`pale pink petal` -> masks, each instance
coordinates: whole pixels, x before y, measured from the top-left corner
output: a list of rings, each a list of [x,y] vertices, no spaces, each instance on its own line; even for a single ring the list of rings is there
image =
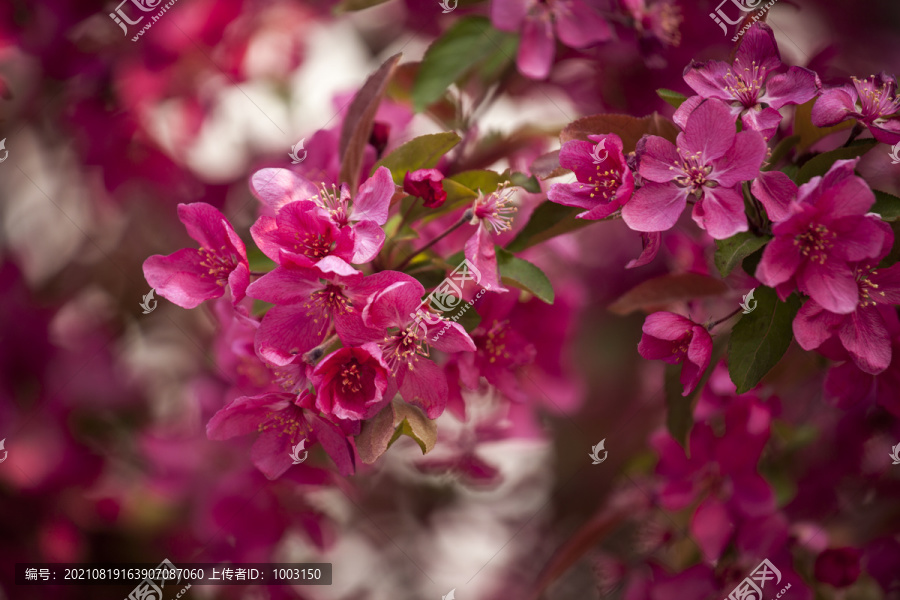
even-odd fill
[[[465,245],[465,257],[474,264],[481,273],[480,285],[495,292],[502,292],[509,291],[502,285],[499,270],[497,265],[495,248],[493,237],[483,224],[479,224],[477,230],[467,241]]]
[[[379,225],[383,225],[387,221],[391,199],[396,189],[390,170],[383,166],[378,168],[374,174],[361,185],[353,201],[353,206],[350,218],[355,221],[373,221]]]
[[[303,177],[287,169],[273,168],[267,168],[257,171],[252,175],[250,185],[252,193],[261,201],[277,211],[286,204],[299,200],[307,200],[317,195],[318,191],[315,185]]]
[[[680,189],[668,184],[649,182],[638,190],[629,202],[622,207],[622,216],[627,226],[633,230],[645,232],[664,231],[673,227],[686,206],[687,194],[684,189]]]
[[[538,80],[545,79],[549,74],[555,54],[555,39],[553,34],[551,20],[540,16],[529,16],[525,20],[518,52],[517,63],[520,72],[527,77]]]

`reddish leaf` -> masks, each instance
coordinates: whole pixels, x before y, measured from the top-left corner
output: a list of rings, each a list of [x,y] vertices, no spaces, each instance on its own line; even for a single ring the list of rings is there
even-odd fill
[[[576,139],[590,141],[587,136],[593,134],[605,134],[614,133],[622,139],[625,153],[634,151],[637,143],[645,134],[660,136],[674,143],[680,129],[670,120],[654,112],[653,114],[640,118],[625,115],[613,114],[601,114],[584,117],[574,121],[564,128],[560,135],[561,143]]]
[[[364,464],[373,464],[387,449],[395,430],[393,405],[388,404],[371,419],[364,422],[360,433],[355,439],[358,452]]]
[[[641,283],[627,292],[607,308],[616,315],[626,315],[638,310],[650,312],[664,308],[668,305],[678,302],[692,300],[696,298],[721,295],[728,290],[728,286],[720,280],[704,275],[693,273],[681,273],[661,276]]]
[[[569,170],[561,167],[559,161],[559,150],[557,150],[537,157],[530,166],[530,170],[533,175],[543,180],[562,175],[569,172]]]
[[[339,148],[342,159],[340,180],[348,184],[352,193],[357,190],[366,145],[370,137],[376,111],[384,95],[389,81],[401,57],[399,53],[385,61],[379,69],[371,75],[353,98],[342,128]]]

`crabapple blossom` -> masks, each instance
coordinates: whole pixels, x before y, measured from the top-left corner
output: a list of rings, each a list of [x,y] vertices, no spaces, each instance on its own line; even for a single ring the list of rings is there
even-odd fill
[[[884,143],[893,144],[900,142],[900,119],[897,115],[900,110],[900,98],[897,94],[897,82],[895,76],[882,72],[863,79],[852,78],[852,83],[824,89],[813,108],[811,117],[813,124],[819,127],[828,127],[850,119],[854,119],[866,126],[877,140]]]
[[[656,312],[647,317],[642,328],[643,333],[638,348],[639,353],[647,360],[662,360],[669,364],[682,364],[680,379],[683,389],[683,395],[687,396],[695,389],[710,362],[712,353],[712,339],[707,329],[683,316],[668,312]]]

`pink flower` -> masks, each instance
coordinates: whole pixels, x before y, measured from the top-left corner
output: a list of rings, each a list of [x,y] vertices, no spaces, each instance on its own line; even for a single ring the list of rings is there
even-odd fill
[[[372,417],[391,399],[383,397],[387,386],[387,369],[381,359],[381,352],[377,345],[369,343],[359,348],[342,348],[325,357],[313,370],[310,377],[316,389],[316,407],[326,415],[347,420],[364,420]]]
[[[301,266],[309,266],[324,256],[334,254],[355,264],[366,263],[373,259],[383,246],[385,235],[381,227],[387,221],[390,203],[396,187],[387,168],[380,166],[373,176],[361,184],[356,196],[351,200],[349,189],[343,184],[339,190],[334,186],[329,190],[324,186],[318,187],[303,177],[285,169],[263,169],[252,175],[251,186],[255,195],[276,211],[276,218],[262,216],[250,231],[267,243],[267,249],[257,240],[262,250],[276,262],[281,261],[269,252],[277,254],[279,248],[290,253],[286,256]],[[330,230],[322,221],[332,223],[335,230]],[[286,209],[290,214],[285,218],[279,219]],[[296,259],[296,255],[306,256],[308,260]],[[311,215],[302,216],[316,208]],[[276,233],[283,227],[285,232]]]
[[[397,389],[406,402],[420,407],[431,420],[441,415],[447,403],[448,391],[446,377],[442,369],[429,359],[429,342],[437,349],[450,353],[475,350],[474,343],[462,327],[454,322],[442,321],[432,324],[417,317],[425,290],[418,281],[399,281],[372,295],[363,310],[363,322],[379,334],[371,340],[380,346],[382,359],[391,371],[391,387],[385,395],[389,397],[394,396],[390,389]]]
[[[516,32],[521,30],[522,36],[518,52],[517,63],[520,73],[532,79],[545,79],[549,73],[555,56],[555,37],[559,38],[562,43],[573,48],[584,48],[611,38],[612,32],[608,23],[583,0],[495,0],[491,3],[490,14],[493,25],[503,31]]]
[[[447,193],[443,188],[441,182],[444,178],[442,173],[436,169],[420,169],[415,171],[408,171],[404,177],[404,181],[403,190],[408,194],[422,198],[424,201],[424,206],[430,208],[437,208],[443,205],[447,197]]]
[[[743,37],[732,65],[720,61],[694,62],[685,69],[684,78],[690,87],[702,97],[722,100],[729,104],[734,115],[740,115],[745,130],[751,129],[759,131],[768,139],[775,131],[781,121],[780,108],[790,104],[802,104],[815,97],[822,85],[814,71],[794,66],[789,68],[786,73],[774,74],[782,65],[774,34],[769,26],[763,23],[755,23]]]
[[[193,308],[205,301],[223,296],[225,286],[230,284],[234,302],[242,300],[249,281],[249,266],[244,244],[220,211],[205,203],[178,204],[178,213],[190,236],[201,244],[199,249],[186,248],[167,256],[157,255],[151,256],[144,262],[143,269],[146,280],[162,296],[184,308]]]
[[[814,568],[816,580],[840,588],[848,587],[857,581],[861,573],[860,561],[862,554],[861,550],[850,547],[827,549],[817,557]]]
[[[354,470],[353,452],[345,434],[334,424],[315,414],[314,407],[315,400],[307,390],[298,395],[283,393],[270,393],[257,396],[238,398],[217,412],[207,425],[207,437],[212,440],[223,440],[255,432],[260,434],[251,450],[251,460],[268,479],[275,479],[282,475],[293,463],[291,456],[292,448],[302,440],[320,443],[335,463],[342,475],[350,475]]]
[[[900,98],[897,94],[897,82],[895,77],[882,72],[861,80],[852,77],[852,85],[846,84],[825,89],[814,106],[811,115],[813,124],[819,127],[827,127],[849,119],[855,119],[867,126],[877,141],[892,144],[900,143],[900,118],[896,117],[900,109]]]
[[[279,265],[311,268],[327,257],[335,257],[349,263],[352,259],[354,250],[354,242],[349,230],[341,230],[330,220],[319,213],[316,209],[316,205],[308,201],[300,201],[287,204],[278,211],[275,217],[261,216],[250,229],[252,237],[261,251]]]
[[[578,183],[553,184],[547,196],[550,201],[567,206],[573,206],[586,209],[576,217],[584,219],[602,219],[615,212],[630,199],[634,189],[634,178],[625,161],[621,139],[615,134],[607,135],[590,135],[589,139],[597,144],[579,140],[567,141],[561,148],[559,157],[560,165],[575,172]]]
[[[853,174],[853,170],[859,159],[838,161],[824,177],[816,177],[799,189],[797,201],[791,205],[791,216],[773,227],[775,238],[766,246],[755,276],[766,285],[777,288],[780,298],[786,298],[796,287],[817,302],[822,308],[833,313],[846,314],[853,312],[859,303],[859,290],[851,263],[877,257],[882,250],[884,235],[877,218],[865,216],[875,199],[872,192],[863,180]]]
[[[836,314],[826,310],[814,300],[810,299],[801,308],[793,323],[794,334],[799,344],[807,351],[818,347],[835,335],[861,371],[871,374],[877,374],[887,369],[891,362],[892,354],[890,334],[879,305],[886,305],[886,310],[893,311],[892,305],[900,304],[900,264],[884,269],[876,269],[872,263],[856,265],[854,276],[858,288],[859,304],[854,312],[847,314]]]
[[[476,231],[465,244],[465,258],[469,260],[481,274],[480,284],[484,287],[497,292],[504,292],[508,290],[502,286],[496,259],[495,247],[491,233],[497,234],[508,231],[512,228],[512,216],[517,210],[512,198],[516,188],[501,187],[485,197],[481,192],[472,207],[473,214],[471,223],[477,226]]]
[[[256,336],[256,351],[266,361],[281,366],[291,363],[297,356],[310,350],[323,341],[333,327],[343,343],[350,345],[362,343],[371,339],[373,335],[362,322],[362,311],[369,296],[399,281],[414,282],[413,277],[394,271],[385,271],[366,277],[343,261],[334,257],[327,257],[319,262],[316,269],[278,267],[249,286],[248,292],[251,297],[275,304],[264,316]]]
[[[638,145],[637,152],[639,164],[638,173],[647,181],[622,208],[623,219],[630,228],[644,232],[669,230],[675,224],[690,198],[694,201],[692,219],[715,239],[725,239],[748,228],[740,182],[757,178],[766,152],[766,143],[757,131],[745,131],[736,134],[734,114],[719,100],[705,100],[687,117],[683,132],[677,136],[677,147],[660,136],[645,136]]]
[[[489,293],[476,305],[482,322],[472,331],[471,336],[476,348],[475,352],[460,355],[458,361],[461,381],[468,389],[475,390],[479,388],[480,379],[482,376],[505,396],[514,401],[523,402],[528,399],[519,381],[521,368],[533,363],[535,359],[536,349],[510,322],[510,314],[518,304],[520,293]]]
[[[705,422],[695,424],[690,434],[688,455],[667,432],[654,435],[650,443],[660,458],[655,471],[664,479],[659,492],[660,505],[668,511],[679,511],[697,505],[690,522],[690,530],[708,560],[716,561],[742,525],[756,524],[758,519],[772,514],[776,507],[774,491],[758,471],[758,462],[770,435],[772,408],[751,396],[732,397],[723,416],[724,430],[719,436],[711,424]]]
[[[680,315],[668,312],[656,312],[647,317],[642,328],[643,334],[637,349],[642,357],[649,360],[662,360],[669,364],[682,364],[680,380],[683,387],[683,395],[686,396],[694,390],[710,362],[712,353],[712,339],[706,328]]]

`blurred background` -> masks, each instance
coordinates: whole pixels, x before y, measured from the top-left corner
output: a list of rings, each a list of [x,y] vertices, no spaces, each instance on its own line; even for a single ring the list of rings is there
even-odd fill
[[[448,413],[439,419],[439,440],[429,463],[410,439],[400,439],[378,463],[345,480],[314,466],[268,482],[249,462],[249,440],[208,441],[204,425],[252,373],[242,368],[219,329],[214,305],[186,311],[161,298],[149,315],[140,306],[150,289],[140,269],[146,257],[194,246],[176,217],[178,203],[206,202],[221,209],[244,239],[260,208],[247,187],[250,174],[263,167],[293,168],[307,175],[333,171],[334,141],[353,93],[385,58],[402,51],[404,64],[418,62],[431,42],[463,15],[489,15],[490,3],[461,0],[454,12],[443,14],[436,0],[395,0],[354,12],[352,2],[265,0],[178,0],[134,42],[110,17],[115,4],[93,0],[5,0],[0,7],[0,133],[6,156],[0,164],[0,433],[8,456],[0,465],[0,599],[124,598],[127,587],[15,587],[12,568],[16,562],[331,562],[334,566],[332,587],[193,587],[186,598],[437,599],[454,589],[457,599],[529,597],[545,587],[545,598],[651,598],[634,580],[655,569],[681,573],[697,562],[698,550],[685,531],[690,515],[658,510],[651,435],[666,425],[663,365],[642,361],[636,351],[643,315],[610,313],[606,307],[637,283],[666,272],[707,272],[709,248],[684,231],[668,236],[660,259],[643,269],[623,270],[640,252],[640,240],[618,224],[597,224],[538,246],[524,255],[551,276],[556,303],[525,302],[511,318],[536,351],[535,360],[518,374],[524,400],[509,404],[490,389],[468,400],[465,423]],[[781,422],[762,461],[795,541],[814,538],[796,570],[811,582],[814,553],[831,544],[857,546],[880,560],[847,598],[900,597],[881,584],[900,572],[900,466],[890,473],[871,466],[898,441],[897,417],[862,406],[846,412],[822,400],[823,359],[794,347],[764,389]],[[680,75],[690,60],[727,59],[733,47],[709,18],[714,2],[675,2],[676,27],[663,44],[613,18],[615,39],[580,51],[559,46],[554,70],[544,82],[526,79],[509,60],[495,96],[465,124],[493,168],[527,170],[534,157],[558,148],[558,129],[580,116],[604,112],[672,115],[656,88],[689,92]],[[786,62],[815,69],[825,84],[900,68],[900,4],[893,0],[858,2],[778,0],[768,16]],[[415,136],[449,128],[436,110],[414,114],[399,82],[376,119],[388,126],[387,152]],[[900,167],[892,165],[886,148],[868,154],[859,170],[874,188],[900,193]],[[709,313],[724,315],[751,284],[745,282]],[[592,466],[587,453],[603,439],[609,460]],[[303,139],[309,159],[293,167],[288,152]],[[598,3],[596,9],[617,16],[633,3]],[[706,598],[686,586],[677,598]],[[737,569],[720,581],[739,579],[749,571]]]

